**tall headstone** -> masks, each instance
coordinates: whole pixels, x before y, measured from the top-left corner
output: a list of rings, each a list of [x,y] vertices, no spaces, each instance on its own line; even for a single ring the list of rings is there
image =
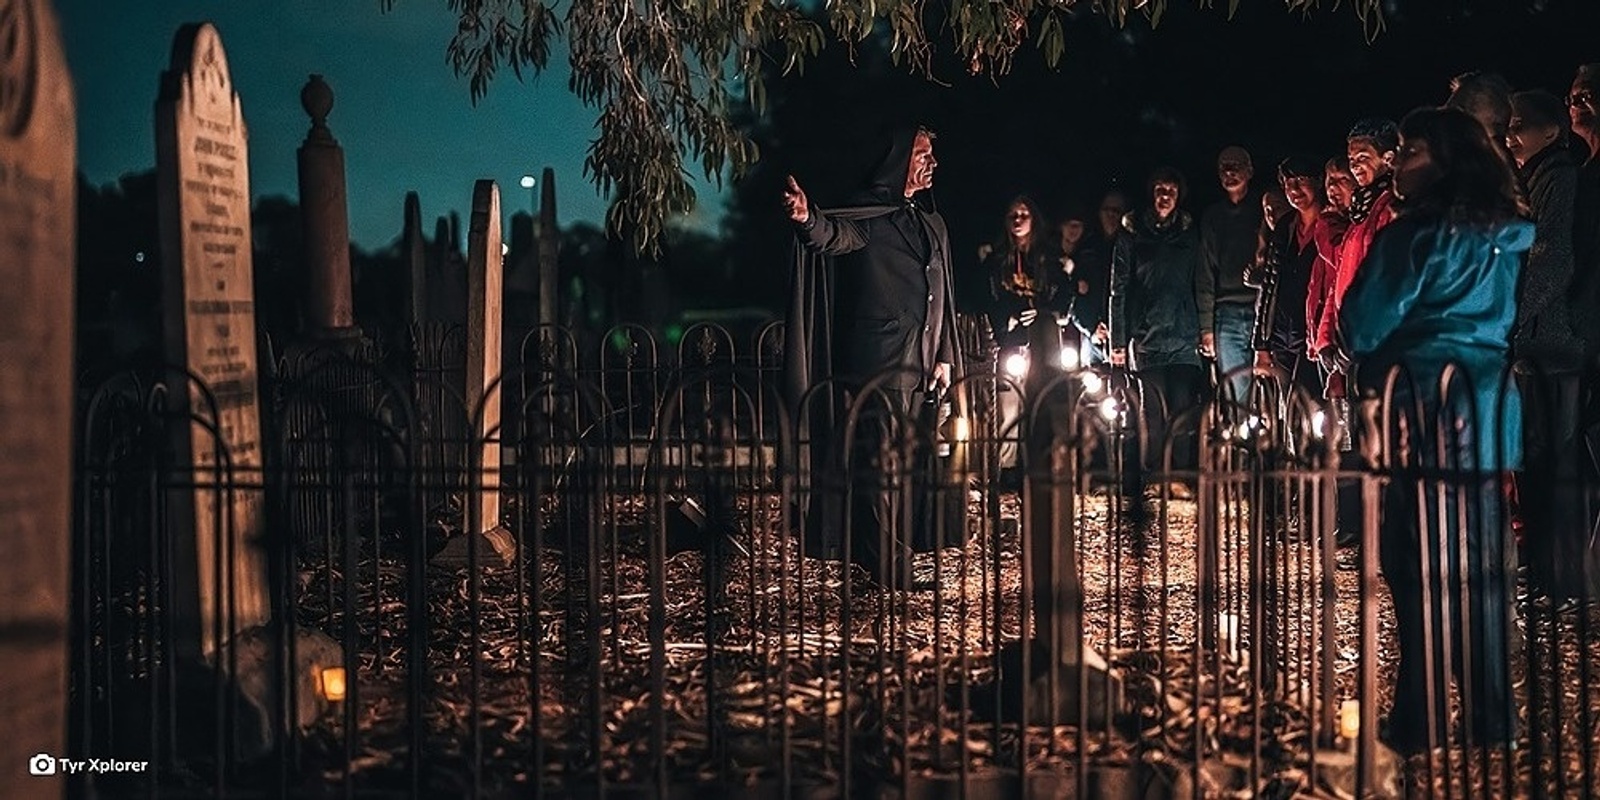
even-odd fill
[[[500,524],[498,481],[500,458],[499,436],[500,410],[498,383],[501,374],[503,274],[503,245],[500,198],[497,185],[491,180],[480,180],[475,185],[468,247],[467,380],[465,394],[468,412],[476,414],[472,434],[481,446],[481,466],[484,471],[484,490],[479,496],[481,531],[492,530]]]
[[[555,324],[559,322],[559,283],[558,279],[559,233],[556,210],[555,180],[553,168],[545,167],[542,173],[541,195],[537,233],[538,240],[539,314],[538,323],[543,324]]]
[[[302,106],[312,121],[311,127],[298,153],[298,174],[307,264],[311,334],[318,338],[348,338],[360,335],[354,325],[351,279],[349,230],[343,151],[325,121],[335,102],[332,90],[320,75],[313,74],[301,91]]]
[[[74,330],[75,116],[73,95],[53,13],[43,0],[0,0],[0,199],[0,403],[0,666],[0,711],[8,730],[0,740],[0,798],[61,797],[62,782],[28,777],[33,755],[65,756],[68,611],[70,604],[72,397]]]
[[[425,282],[426,294],[423,300],[427,310],[425,322],[445,326],[464,325],[468,280],[466,276],[466,264],[461,255],[459,216],[452,212],[446,217],[440,217],[436,224],[432,256],[429,261]]]
[[[405,263],[408,270],[405,298],[406,322],[413,325],[426,319],[427,315],[426,279],[427,275],[427,244],[423,234],[419,195],[415,192],[408,192],[405,198],[404,213],[404,223],[402,235]]]
[[[205,384],[170,393],[178,413],[192,415],[195,423],[177,428],[176,452],[194,468],[194,489],[173,491],[178,520],[190,528],[173,531],[174,636],[180,657],[191,657],[215,651],[217,629],[225,637],[267,621],[270,615],[265,555],[256,543],[262,524],[260,425],[246,131],[219,34],[213,25],[207,23],[184,26],[177,34],[156,107],[158,201],[163,269],[163,293],[168,361],[185,366]],[[221,478],[241,482],[240,487],[217,486],[219,449],[228,461]]]
[[[500,429],[502,392],[500,386],[502,343],[503,247],[501,208],[498,187],[492,180],[479,180],[474,188],[467,254],[468,299],[466,311],[466,334],[465,407],[472,421],[469,431],[469,451],[467,467],[476,471],[472,477],[479,490],[471,494],[471,505],[463,522],[465,534],[482,536],[476,557],[486,563],[509,564],[514,553],[513,539],[501,524],[499,487],[501,467]],[[467,536],[460,537],[439,557],[441,562],[458,564],[469,557]]]

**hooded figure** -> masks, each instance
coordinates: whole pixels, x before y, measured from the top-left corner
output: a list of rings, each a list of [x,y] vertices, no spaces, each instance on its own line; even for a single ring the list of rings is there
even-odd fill
[[[895,483],[877,451],[895,446],[887,435],[938,398],[930,390],[956,379],[955,319],[947,230],[928,193],[932,173],[931,134],[922,129],[905,129],[894,135],[863,191],[845,208],[820,210],[810,206],[796,184],[791,183],[790,201],[804,204],[803,222],[797,222],[792,292],[785,336],[785,399],[795,411],[812,387],[825,387],[809,399],[799,425],[802,465],[812,476],[813,501],[807,527],[808,544],[823,546],[825,556],[839,552],[843,543],[845,495],[853,490],[849,556],[883,584],[908,584],[904,563],[884,563],[885,546],[896,552],[907,541],[917,551],[934,547],[922,477],[915,479],[910,510],[886,487]],[[906,475],[931,475],[932,453],[918,445]],[[845,428],[851,400],[859,401],[850,455],[845,454]],[[855,393],[870,385],[875,394],[861,399]]]

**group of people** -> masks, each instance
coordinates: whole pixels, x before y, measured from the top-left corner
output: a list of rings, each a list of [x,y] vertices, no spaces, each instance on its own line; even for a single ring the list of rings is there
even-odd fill
[[[1600,64],[1580,67],[1565,99],[1541,90],[1514,91],[1496,74],[1470,73],[1453,80],[1444,105],[1416,109],[1401,120],[1364,119],[1349,128],[1345,151],[1325,160],[1291,156],[1276,165],[1267,189],[1256,186],[1256,165],[1243,147],[1226,147],[1217,158],[1217,178],[1226,197],[1194,218],[1185,207],[1189,187],[1177,170],[1156,168],[1139,198],[1109,191],[1094,215],[1047,226],[1036,203],[1021,195],[1006,208],[1002,235],[980,255],[991,290],[987,315],[999,343],[1022,343],[1041,318],[1069,319],[1111,364],[1136,376],[1151,438],[1167,437],[1164,426],[1215,393],[1228,406],[1247,404],[1253,386],[1270,374],[1329,402],[1351,469],[1372,467],[1429,481],[1448,471],[1466,503],[1420,504],[1416,487],[1394,479],[1384,499],[1378,556],[1394,598],[1401,654],[1395,707],[1384,735],[1400,751],[1416,751],[1441,741],[1448,693],[1424,691],[1444,658],[1459,682],[1470,642],[1471,739],[1480,744],[1504,743],[1513,735],[1506,647],[1515,556],[1504,548],[1506,476],[1521,469],[1516,502],[1532,578],[1555,597],[1590,597],[1600,570],[1592,568],[1582,483],[1589,463],[1584,424],[1600,342],[1595,304],[1600,284]],[[784,195],[801,253],[834,258],[837,269],[798,271],[789,334],[791,388],[796,396],[823,374],[848,383],[898,369],[892,388],[902,409],[949,384],[958,365],[951,343],[952,267],[944,223],[927,199],[934,163],[931,133],[916,131],[872,197],[849,209],[827,213],[812,206],[792,177]],[[1379,397],[1415,416],[1406,425],[1362,426],[1347,409]],[[1342,546],[1358,545],[1359,498],[1341,497]],[[895,536],[886,524],[870,532],[871,549],[852,556],[868,567]],[[1407,438],[1379,443],[1384,430]]]

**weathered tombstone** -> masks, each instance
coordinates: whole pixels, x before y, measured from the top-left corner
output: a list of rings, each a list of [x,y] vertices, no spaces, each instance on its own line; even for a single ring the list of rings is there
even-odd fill
[[[1016,719],[1025,709],[1031,724],[1076,724],[1081,716],[1090,727],[1103,728],[1125,711],[1121,674],[1090,646],[1083,633],[1083,588],[1080,574],[1073,477],[1080,473],[1079,452],[1073,439],[1072,418],[1060,410],[1076,407],[1076,383],[1052,384],[1048,371],[1036,369],[1028,376],[1025,395],[1044,409],[1026,429],[1027,498],[1024,508],[1024,545],[1030,549],[1034,639],[1006,646],[1000,654],[1002,684],[1008,687],[1003,702],[1010,707],[1010,719]],[[1055,333],[1035,326],[1030,344],[1034,352],[1052,352]],[[1047,392],[1064,392],[1066,397],[1046,396]],[[1023,646],[1033,648],[1024,660]]]
[[[310,278],[309,293],[310,326],[313,337],[323,339],[346,339],[360,335],[354,326],[344,156],[343,151],[325,121],[335,102],[332,90],[320,75],[312,74],[301,93],[302,106],[313,122],[298,153],[298,174],[308,273]]]
[[[470,416],[467,468],[472,470],[467,515],[463,522],[466,535],[455,538],[439,556],[440,564],[458,565],[469,561],[468,536],[480,534],[477,557],[487,563],[510,565],[515,546],[509,532],[500,523],[500,387],[502,333],[503,263],[501,213],[498,186],[491,180],[479,180],[475,186],[468,246],[468,299],[467,303],[465,409]]]
[[[461,247],[459,217],[454,211],[448,216],[437,219],[435,238],[424,284],[427,290],[421,302],[426,308],[426,317],[421,322],[443,326],[464,325],[468,280],[465,275],[466,264],[461,255]]]
[[[47,765],[33,763],[34,755],[66,756],[67,629],[70,604],[72,388],[74,335],[75,110],[72,91],[50,4],[36,0],[0,1],[0,40],[6,44],[0,66],[0,279],[6,287],[0,293],[0,666],[0,711],[9,729],[0,748],[0,798],[61,796],[62,783],[28,778],[27,773]]]
[[[219,646],[218,631],[224,638],[267,621],[270,615],[265,556],[257,541],[262,526],[261,453],[246,130],[217,28],[205,23],[179,29],[156,107],[158,202],[164,272],[163,293],[168,361],[188,368],[205,386],[175,387],[170,396],[179,414],[191,415],[192,425],[176,425],[176,452],[193,467],[194,488],[172,492],[178,529],[172,531],[175,644],[180,659],[210,654]]]
[[[560,309],[558,280],[559,238],[560,234],[557,223],[554,170],[546,166],[542,173],[542,178],[539,221],[536,232],[538,244],[539,308],[538,324],[557,324]]]
[[[408,274],[404,302],[405,320],[408,325],[413,325],[425,319],[427,315],[426,299],[427,245],[422,230],[420,200],[417,192],[408,192],[405,198],[402,244]]]

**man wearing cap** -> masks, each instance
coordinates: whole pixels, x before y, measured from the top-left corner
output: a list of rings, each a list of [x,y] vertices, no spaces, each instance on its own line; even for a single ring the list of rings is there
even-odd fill
[[[1218,155],[1217,174],[1226,197],[1206,210],[1200,223],[1201,263],[1196,275],[1196,298],[1200,332],[1199,351],[1204,358],[1215,359],[1219,372],[1226,377],[1226,385],[1216,387],[1227,402],[1242,403],[1248,401],[1249,369],[1253,358],[1252,335],[1255,323],[1256,289],[1246,284],[1245,274],[1255,261],[1263,216],[1261,200],[1251,189],[1253,167],[1250,154],[1240,146],[1228,146]]]

